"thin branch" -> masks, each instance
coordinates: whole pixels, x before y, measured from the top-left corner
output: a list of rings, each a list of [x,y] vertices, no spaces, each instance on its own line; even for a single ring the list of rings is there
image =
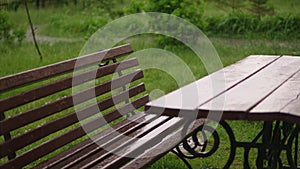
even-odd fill
[[[28,6],[27,1],[28,0],[24,0],[25,7],[28,19],[29,24],[31,29],[32,35],[36,50],[37,50],[40,60],[41,62],[43,58],[42,55],[42,54],[39,48],[38,44],[36,40],[35,34],[33,26],[30,15]]]

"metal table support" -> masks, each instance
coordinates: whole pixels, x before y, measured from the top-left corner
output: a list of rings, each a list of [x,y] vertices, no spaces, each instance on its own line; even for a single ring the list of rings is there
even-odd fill
[[[300,150],[298,146],[298,137],[300,129],[300,125],[292,124],[284,122],[278,121],[271,122],[269,121],[265,121],[262,129],[251,142],[246,142],[236,141],[234,133],[229,124],[225,121],[221,121],[219,124],[223,127],[228,135],[230,142],[230,154],[228,160],[223,168],[229,168],[233,161],[235,157],[237,148],[244,148],[244,169],[250,169],[249,160],[249,154],[251,149],[257,149],[256,167],[261,169],[266,168],[270,169],[281,168],[290,168],[294,169],[300,168],[299,164],[298,154]],[[212,155],[216,152],[219,147],[220,143],[220,138],[218,133],[211,127],[203,125],[199,127],[188,137],[175,147],[172,151],[175,154],[185,163],[188,168],[192,168],[187,159],[202,158],[208,157]],[[198,140],[206,140],[206,132],[210,132],[213,140],[213,144],[209,150],[207,150],[208,141],[201,142]],[[284,165],[282,161],[282,151],[286,152],[287,165]],[[197,138],[201,135],[201,139]]]

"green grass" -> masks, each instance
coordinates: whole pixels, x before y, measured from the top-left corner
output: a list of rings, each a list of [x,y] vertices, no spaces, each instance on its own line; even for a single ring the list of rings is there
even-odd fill
[[[68,43],[64,42],[54,43],[41,43],[40,45],[41,51],[43,55],[43,59],[41,62],[35,48],[33,44],[25,42],[20,44],[2,44],[0,47],[0,51],[1,55],[0,60],[1,69],[0,73],[0,77],[7,75],[16,73],[37,67],[46,65],[67,59],[78,57],[80,49],[82,48],[83,42]]]

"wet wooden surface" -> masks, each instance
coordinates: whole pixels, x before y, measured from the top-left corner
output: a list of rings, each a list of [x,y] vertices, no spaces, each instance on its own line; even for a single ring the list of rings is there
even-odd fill
[[[171,116],[196,117],[206,117],[211,113],[221,113],[223,120],[258,120],[262,121],[281,120],[291,122],[300,123],[300,57],[294,56],[263,56],[250,56],[236,63],[177,90],[147,104],[146,109],[148,113],[153,113]]]

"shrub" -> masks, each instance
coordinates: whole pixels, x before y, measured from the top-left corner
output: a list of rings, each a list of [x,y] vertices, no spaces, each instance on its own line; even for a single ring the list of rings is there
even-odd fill
[[[200,28],[204,28],[205,24],[202,18],[204,11],[204,1],[202,0],[196,0],[198,1],[190,0],[174,0],[170,1],[170,0],[143,0],[137,1],[139,0],[132,0],[130,4],[130,8],[128,10],[127,8],[127,13],[136,13],[144,11],[149,12],[160,12],[165,13],[172,14],[187,20],[194,24]]]
[[[158,12],[170,14],[180,17],[189,21],[198,27],[203,29],[206,25],[202,18],[204,11],[204,1],[200,0],[194,1],[196,0],[162,0],[132,0],[129,7],[131,8],[127,9],[127,13],[136,13],[145,11],[148,12]],[[157,19],[161,26],[164,25],[169,32],[174,31],[173,33],[180,34],[185,31],[185,25],[179,26],[169,22],[168,17],[162,17]],[[167,37],[160,36],[158,44],[162,46],[170,45],[174,45],[181,44],[180,42],[171,38]],[[192,38],[194,37],[189,37]]]
[[[270,6],[268,6],[267,1],[269,0],[249,0],[251,3],[251,7],[252,8],[248,9],[251,13],[261,16],[268,15],[272,15],[276,12],[274,12],[274,8]]]
[[[99,29],[101,26],[105,25],[108,21],[108,19],[103,17],[91,16],[93,17],[83,19],[79,19],[75,17],[75,19],[70,16],[66,15],[57,14],[52,16],[51,17],[50,23],[48,24],[46,30],[49,32],[44,32],[48,35],[53,36],[58,36],[56,35],[63,36],[73,37],[80,36],[84,36],[88,37],[89,36]]]
[[[284,16],[278,15],[270,16],[266,16],[260,17],[247,14],[239,13],[234,13],[226,16],[218,17],[209,17],[205,19],[208,24],[205,31],[210,34],[216,34],[220,35],[222,34],[233,35],[256,34],[261,34],[268,37],[273,37],[275,36],[283,38],[289,37],[293,36],[295,38],[300,37],[300,29],[299,31],[300,23],[300,17],[291,15]]]
[[[21,42],[25,37],[25,29],[22,27],[15,28],[13,24],[9,21],[9,18],[7,12],[0,10],[0,41],[4,42],[8,42],[10,43],[16,41]]]

